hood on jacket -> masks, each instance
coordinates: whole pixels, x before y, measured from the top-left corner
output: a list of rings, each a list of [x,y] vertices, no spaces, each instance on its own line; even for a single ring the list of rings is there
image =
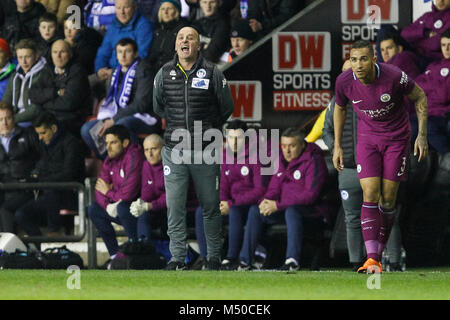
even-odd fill
[[[319,146],[318,146],[314,143],[307,143],[305,140],[306,146],[305,148],[299,157],[292,160],[288,163],[284,158],[284,154],[280,151],[280,156],[287,169],[287,167],[291,167],[296,166],[300,163],[306,161],[310,161],[313,157],[315,155],[322,155],[323,153]]]

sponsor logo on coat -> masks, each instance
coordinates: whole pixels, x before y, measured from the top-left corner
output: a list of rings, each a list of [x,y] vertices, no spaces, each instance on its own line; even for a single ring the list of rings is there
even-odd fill
[[[391,97],[389,94],[386,93],[382,95],[381,96],[380,98],[382,102],[386,102],[390,101]]]
[[[164,175],[166,176],[170,175],[171,171],[170,167],[166,165],[164,167]]]
[[[196,74],[197,77],[200,78],[205,78],[206,74],[206,70],[202,68],[203,69],[199,69]]]
[[[247,166],[243,166],[242,168],[241,166],[241,172],[242,176],[247,176],[249,174],[249,170]]]

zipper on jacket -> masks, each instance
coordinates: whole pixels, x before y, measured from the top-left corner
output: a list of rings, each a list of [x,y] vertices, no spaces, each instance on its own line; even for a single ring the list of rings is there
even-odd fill
[[[185,90],[184,94],[186,110],[185,116],[186,124],[186,128],[189,132],[189,124],[188,119],[189,121],[188,114],[189,109],[188,106],[188,98],[187,94],[188,86],[188,76],[185,71],[179,63],[177,65],[180,70],[182,71],[185,76]]]

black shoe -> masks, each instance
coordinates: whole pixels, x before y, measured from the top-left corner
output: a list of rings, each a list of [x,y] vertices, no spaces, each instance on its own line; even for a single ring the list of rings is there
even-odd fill
[[[205,265],[205,266],[204,270],[217,271],[221,269],[221,265],[220,261],[216,260],[208,260]]]
[[[352,270],[353,272],[357,272],[357,271],[361,266],[362,268],[363,262],[353,262],[351,263],[352,265]]]
[[[237,270],[238,271],[250,271],[252,270],[252,266],[250,265],[245,264],[241,262],[240,262],[238,267]]]
[[[238,260],[236,259],[229,259],[227,258],[223,260],[221,266],[221,270],[226,270],[228,271],[237,270],[239,266]]]
[[[390,267],[390,272],[403,272],[402,265],[401,267],[400,263],[391,263],[389,267]]]
[[[293,262],[288,262],[290,263],[286,263],[278,269],[281,271],[297,271],[299,270],[299,266]]]
[[[183,263],[176,261],[170,261],[165,268],[165,270],[170,271],[177,271],[186,270],[186,265]]]

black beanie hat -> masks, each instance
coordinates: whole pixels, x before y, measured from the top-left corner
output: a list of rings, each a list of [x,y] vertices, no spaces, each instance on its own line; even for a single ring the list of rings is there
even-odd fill
[[[242,20],[237,20],[231,29],[230,37],[239,37],[244,38],[248,40],[254,41],[256,38],[256,34],[254,33],[249,25],[249,21],[245,19],[240,19]]]

